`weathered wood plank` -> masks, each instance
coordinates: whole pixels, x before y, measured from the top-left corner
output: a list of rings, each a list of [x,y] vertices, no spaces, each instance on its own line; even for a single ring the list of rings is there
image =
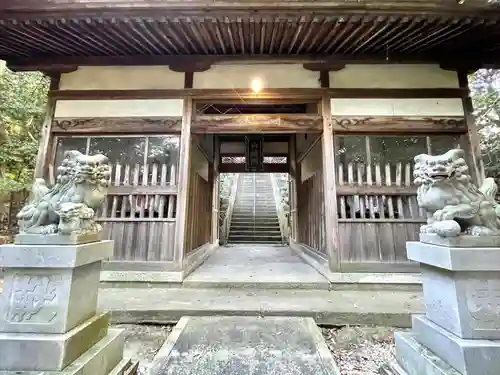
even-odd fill
[[[389,89],[385,88],[311,88],[301,89],[295,88],[271,89],[267,88],[262,90],[255,99],[255,92],[250,89],[238,89],[237,94],[233,90],[221,89],[160,89],[138,90],[53,90],[49,93],[51,98],[59,100],[138,99],[155,99],[178,98],[190,96],[197,100],[205,98],[215,103],[230,99],[250,99],[254,102],[263,103],[276,102],[276,100],[298,102],[319,100],[324,95],[335,98],[460,98],[468,94],[461,88],[424,88],[420,89],[410,88]],[[278,57],[274,57],[274,62],[277,62]],[[78,64],[85,64],[78,59]],[[306,57],[300,56],[300,60]],[[193,59],[197,59],[196,55]],[[122,65],[118,63],[114,65]]]
[[[244,164],[221,164],[219,169],[220,173],[247,173],[246,169]],[[262,173],[288,173],[288,164],[263,164]]]
[[[244,0],[236,1],[221,0],[215,1],[206,0],[180,1],[169,1],[149,0],[141,3],[141,9],[148,9],[151,15],[158,14],[159,11],[168,12],[184,11],[188,10],[194,13],[205,14],[209,11],[222,11],[247,10],[251,9],[258,10],[276,10],[277,7],[303,11],[323,11],[327,9],[332,12],[348,11],[355,14],[364,14],[368,11],[390,10],[400,12],[420,12],[425,11],[431,13],[448,12],[452,14],[463,14],[468,15],[472,11],[479,11],[492,10],[487,1],[477,0],[468,0],[461,6],[457,6],[456,0],[450,0],[432,1],[428,0],[410,1],[378,0],[362,0],[352,3],[344,0],[328,1],[303,0],[271,1],[248,1]],[[38,12],[49,13],[84,12],[87,16],[91,15],[100,16],[102,11],[129,14],[131,9],[137,8],[137,2],[132,0],[117,0],[99,1],[91,0],[69,1],[37,0],[9,1],[1,4],[0,10],[14,12]]]
[[[140,118],[129,117],[107,118],[57,118],[52,121],[52,126],[51,131],[57,133],[93,133],[136,133],[139,131],[144,134],[173,133],[177,133],[181,131],[182,117],[162,117]]]
[[[373,117],[333,117],[333,131],[341,133],[347,132],[370,133],[400,133],[403,131],[409,133],[427,133],[427,134],[448,132],[449,133],[466,133],[468,128],[464,117],[408,117],[386,116],[375,116]]]
[[[325,237],[326,242],[325,246],[328,256],[330,270],[334,272],[340,270],[338,227],[337,220],[337,198],[336,183],[337,179],[335,165],[335,153],[333,137],[331,111],[331,101],[328,96],[324,96],[321,101],[321,107],[323,119],[322,154],[322,163],[323,175],[325,211],[324,217],[326,230]]]
[[[210,133],[214,132],[229,133],[270,132],[268,133],[291,132],[299,133],[316,132],[321,132],[323,120],[321,116],[304,114],[294,115],[284,115],[209,115],[197,116],[193,119],[192,128],[192,132],[197,133]]]
[[[177,195],[177,185],[166,185],[162,186],[158,185],[154,186],[133,186],[128,185],[128,186],[123,185],[121,186],[110,186],[108,192],[109,195]]]
[[[342,185],[337,187],[337,194],[342,196],[357,195],[369,195],[373,196],[384,195],[403,196],[407,195],[412,196],[416,194],[417,188],[414,186],[403,187],[399,186],[384,186],[362,185],[356,185]]]
[[[179,170],[177,187],[178,187],[176,218],[177,218],[175,238],[174,261],[179,265],[183,264],[186,235],[186,231],[188,218],[188,206],[189,196],[188,194],[190,181],[191,139],[191,127],[193,112],[193,103],[192,98],[184,98],[183,109],[183,114],[182,129],[180,143],[179,166]]]

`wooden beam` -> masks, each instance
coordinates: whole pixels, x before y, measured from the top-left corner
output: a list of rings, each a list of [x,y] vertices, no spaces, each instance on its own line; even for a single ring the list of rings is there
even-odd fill
[[[108,190],[108,195],[177,195],[178,191],[178,187],[174,185],[164,186],[160,186],[110,186]]]
[[[220,144],[219,137],[215,134],[213,147],[214,147],[213,174],[214,178],[213,183],[212,206],[212,234],[213,242],[215,243],[220,240],[219,220],[220,210],[220,148]]]
[[[49,96],[47,102],[45,118],[42,126],[40,139],[38,152],[36,160],[34,175],[35,178],[42,178],[46,177],[46,167],[48,164],[50,154],[48,151],[50,147],[51,139],[51,132],[53,116],[54,116],[56,100]],[[58,89],[59,85],[60,75],[59,77],[51,78],[50,87],[50,91]]]
[[[320,142],[322,138],[322,135],[318,135],[316,139],[314,140],[313,141],[303,153],[299,155],[297,155],[297,163],[301,163],[305,157],[309,154],[316,145],[316,144]]]
[[[58,16],[67,18],[72,16],[101,17],[105,15],[109,17],[131,16],[156,17],[163,14],[176,15],[186,15],[229,14],[254,12],[278,12],[282,13],[299,12],[317,12],[339,16],[347,14],[363,15],[367,13],[374,14],[409,14],[434,15],[438,14],[471,16],[476,15],[499,14],[499,9],[484,0],[468,0],[462,4],[458,4],[456,0],[443,0],[439,1],[423,0],[416,1],[400,0],[372,0],[348,1],[343,0],[327,1],[293,0],[283,1],[229,1],[195,0],[187,2],[181,0],[163,1],[151,0],[138,3],[133,0],[118,0],[106,3],[93,0],[66,1],[40,0],[25,0],[23,1],[5,1],[0,3],[0,12],[5,12],[5,19],[32,19],[42,17],[48,18]]]
[[[344,185],[336,187],[338,196],[367,195],[416,195],[417,189],[416,187],[407,187],[385,186],[371,186],[349,185]]]
[[[139,132],[144,133],[180,133],[182,125],[182,117],[156,117],[146,118],[124,117],[122,118],[57,118],[52,121],[52,132],[71,134],[72,133],[126,133],[135,133]]]
[[[480,185],[485,178],[484,171],[484,166],[481,153],[479,137],[473,113],[473,105],[471,97],[467,95],[462,101],[465,115],[465,119],[467,130],[467,142],[469,143],[470,153],[468,156],[471,169],[471,173],[473,180]],[[457,72],[460,87],[468,90],[468,80],[466,72]]]
[[[174,252],[174,262],[181,268],[183,264],[184,254],[184,245],[187,238],[186,230],[188,217],[188,207],[190,175],[191,145],[191,125],[193,110],[192,98],[184,98],[183,109],[182,129],[181,134],[179,160],[178,189],[176,211],[176,226]]]
[[[184,88],[187,89],[192,89],[193,87],[194,77],[194,73],[192,72],[185,72]]]
[[[289,167],[287,163],[283,164],[263,164],[263,169],[260,173],[289,173]],[[245,168],[245,164],[222,164],[221,162],[219,169],[220,173],[248,173]]]
[[[326,249],[328,256],[329,267],[332,272],[338,272],[340,269],[340,257],[338,236],[339,236],[337,217],[337,203],[335,158],[331,111],[331,101],[329,96],[323,96],[321,104],[323,119],[322,153],[324,193],[324,197],[325,213],[324,217],[326,230],[325,231]]]
[[[299,115],[210,115],[196,116],[192,125],[192,131],[195,133],[250,133],[254,132],[259,133],[284,133],[297,132],[301,133],[312,132],[321,132],[322,120],[319,115],[307,115],[301,114]]]
[[[419,64],[438,63],[443,69],[454,70],[464,66],[470,69],[477,69],[487,66],[491,68],[499,68],[498,55],[493,54],[483,55],[478,54],[472,58],[450,55],[445,56],[417,57],[413,55],[392,55],[388,60],[385,54],[351,55],[336,54],[333,62],[331,55],[311,55],[307,54],[291,55],[267,54],[257,55],[241,55],[182,55],[178,56],[166,55],[150,56],[146,55],[128,56],[56,56],[34,57],[6,57],[8,67],[14,71],[45,71],[50,73],[57,72],[65,73],[74,71],[80,66],[168,66],[171,70],[185,72],[200,72],[208,70],[211,65],[222,63],[241,63],[248,62],[293,64],[302,64],[308,70],[320,70],[335,71],[348,64]]]
[[[304,103],[318,101],[325,95],[335,98],[452,98],[462,98],[467,96],[468,92],[461,88],[451,89],[443,88],[399,89],[366,89],[362,88],[352,89],[324,88],[296,89],[291,88],[273,89],[267,89],[257,94],[251,89],[243,88],[239,89],[180,89],[122,90],[54,90],[50,92],[51,98],[59,100],[75,100],[138,99],[181,98],[187,96],[191,96],[198,101],[204,100],[226,101],[230,99],[239,102],[243,99],[251,101],[267,103],[271,100],[284,100]]]
[[[423,133],[427,134],[432,133],[463,133],[467,132],[467,126],[465,118],[461,117],[408,117],[386,116],[360,117],[338,117],[334,116],[332,126],[333,130],[337,133],[350,133],[354,132],[363,133]]]
[[[325,70],[319,71],[320,75],[319,79],[321,88],[329,88],[330,86],[330,79],[329,72]]]

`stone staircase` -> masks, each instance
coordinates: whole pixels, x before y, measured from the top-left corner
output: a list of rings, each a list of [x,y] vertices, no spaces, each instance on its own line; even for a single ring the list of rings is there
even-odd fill
[[[242,174],[240,178],[232,215],[228,240],[229,243],[258,243],[277,244],[282,243],[282,238],[271,179],[270,174],[261,174]]]

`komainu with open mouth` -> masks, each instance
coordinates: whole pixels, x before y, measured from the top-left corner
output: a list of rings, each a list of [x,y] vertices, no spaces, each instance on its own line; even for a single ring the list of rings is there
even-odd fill
[[[57,170],[56,184],[50,190],[43,179],[37,179],[33,187],[30,201],[22,209],[17,216],[20,222],[20,233],[37,234],[57,234],[68,235],[76,233],[100,232],[100,225],[94,221],[95,210],[104,202],[109,184],[110,168],[108,157],[100,154],[89,156],[74,150],[67,151],[61,165]]]
[[[422,154],[415,157],[414,182],[418,186],[417,199],[419,206],[425,210],[427,215],[427,224],[421,227],[421,233],[434,233],[443,237],[455,237],[461,234],[476,236],[483,236],[500,235],[500,207],[495,200],[497,186],[493,178],[486,178],[479,189],[472,183],[468,167],[464,158],[464,151],[460,149],[453,149],[441,155],[432,155]]]

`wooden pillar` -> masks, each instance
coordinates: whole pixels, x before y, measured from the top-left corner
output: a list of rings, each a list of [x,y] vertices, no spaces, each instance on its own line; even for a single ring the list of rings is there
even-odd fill
[[[468,130],[467,134],[470,154],[468,158],[471,165],[471,173],[473,180],[480,185],[485,177],[479,138],[475,121],[473,114],[473,106],[470,94],[462,98],[462,100],[465,118]],[[468,75],[466,71],[459,71],[458,73],[459,87],[467,90],[469,89],[468,82]]]
[[[212,193],[212,243],[218,243],[220,239],[219,237],[220,231],[219,232],[220,198],[220,175],[219,171],[220,155],[220,141],[218,136],[214,134],[213,168],[213,179],[212,184],[213,188]]]
[[[323,124],[322,147],[324,188],[325,222],[326,234],[325,232],[326,248],[330,269],[333,273],[340,271],[340,264],[338,242],[337,200],[336,187],[336,173],[334,153],[334,147],[332,126],[331,103],[330,97],[323,95],[321,106],[322,110]]]
[[[300,172],[300,168],[297,163],[296,138],[295,134],[291,136],[288,145],[288,154],[289,166],[291,179],[291,185],[289,188],[289,195],[290,213],[292,224],[291,231],[293,235],[292,239],[296,242],[299,242],[298,223],[298,199],[297,188],[301,181]]]
[[[192,111],[193,105],[191,97],[185,97],[183,103],[183,112],[182,127],[180,141],[179,166],[179,172],[177,188],[177,199],[176,224],[174,254],[174,262],[178,268],[182,268],[184,256],[184,246],[187,236],[186,231],[188,216],[187,212],[188,208],[189,190],[189,185],[191,150],[191,131]]]
[[[47,104],[46,112],[42,128],[38,152],[35,166],[34,177],[37,178],[46,178],[46,169],[49,155],[48,151],[51,143],[51,131],[55,110],[56,100],[52,98],[51,92],[59,88],[60,73],[56,76],[51,77],[50,88]]]

